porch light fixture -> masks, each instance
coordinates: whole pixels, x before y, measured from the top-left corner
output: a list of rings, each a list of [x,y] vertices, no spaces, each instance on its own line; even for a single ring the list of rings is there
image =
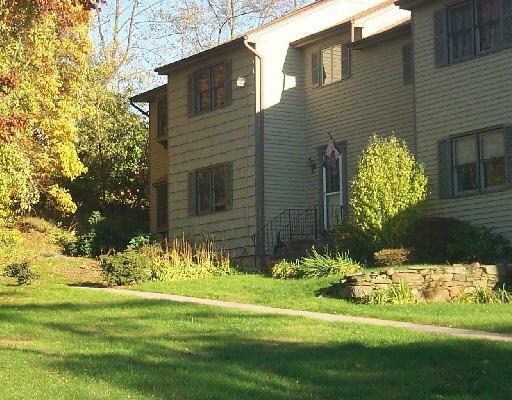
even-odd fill
[[[237,87],[245,87],[246,83],[246,79],[242,77],[238,77],[236,83]]]
[[[310,169],[311,167],[311,171],[313,174],[316,169],[316,164],[314,160],[313,161],[312,157],[309,157],[308,159]]]

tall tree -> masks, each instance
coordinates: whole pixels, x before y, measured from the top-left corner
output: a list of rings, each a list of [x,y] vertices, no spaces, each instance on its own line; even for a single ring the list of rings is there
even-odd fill
[[[42,194],[56,208],[63,212],[72,212],[76,209],[68,192],[58,184],[60,177],[74,179],[85,170],[76,152],[77,132],[76,123],[81,112],[79,90],[84,78],[83,70],[92,49],[88,34],[88,24],[91,10],[97,7],[99,1],[93,0],[0,0],[0,91],[2,98],[0,105],[0,178],[2,182],[15,181],[14,185],[6,186],[1,194],[0,205],[6,215],[13,215],[28,210]],[[15,180],[12,175],[13,171],[19,176]]]

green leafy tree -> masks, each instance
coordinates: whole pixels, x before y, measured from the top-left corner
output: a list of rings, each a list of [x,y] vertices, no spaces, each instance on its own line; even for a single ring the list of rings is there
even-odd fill
[[[403,246],[410,228],[422,213],[422,206],[428,195],[428,180],[425,174],[423,165],[415,160],[414,156],[410,153],[404,141],[398,139],[394,136],[383,138],[373,135],[370,140],[369,145],[360,159],[355,177],[351,184],[351,197],[350,204],[352,212],[352,224],[356,231],[367,243],[372,251]]]
[[[82,116],[78,124],[79,137],[78,151],[81,162],[86,166],[87,171],[75,180],[68,183],[72,196],[82,208],[83,214],[98,209],[102,211],[114,208],[135,209],[142,210],[148,207],[147,193],[148,181],[148,123],[129,110],[129,102],[127,96],[108,89],[109,76],[100,67],[90,66],[88,78],[88,86],[83,96],[88,100],[84,103]]]

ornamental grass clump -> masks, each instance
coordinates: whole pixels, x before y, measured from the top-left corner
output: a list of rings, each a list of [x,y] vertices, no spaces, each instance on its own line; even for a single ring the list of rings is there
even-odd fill
[[[418,302],[417,298],[414,294],[411,288],[405,282],[401,282],[398,284],[392,284],[386,289],[377,289],[370,292],[363,302],[367,304],[414,304]]]
[[[196,279],[217,276],[226,275],[232,272],[231,262],[228,252],[219,249],[215,246],[214,242],[209,240],[203,241],[198,244],[192,244],[184,238],[175,238],[168,246],[164,247],[157,245],[144,246],[139,250],[151,259],[151,280],[168,280],[173,281],[187,279]]]
[[[501,304],[512,303],[512,292],[508,291],[504,285],[502,288],[498,288],[493,290],[486,288],[477,288],[473,291],[468,293],[464,293],[456,297],[453,302],[457,303],[468,304]]]
[[[360,264],[351,259],[347,253],[339,253],[331,254],[327,252],[325,254],[321,254],[313,247],[309,255],[299,260],[291,261],[282,260],[273,267],[272,272],[272,276],[279,279],[296,278],[315,278],[331,276],[342,277],[349,273],[355,272],[361,268]]]
[[[409,151],[405,142],[393,136],[382,138],[372,135],[368,147],[362,155],[359,161],[355,178],[351,184],[351,197],[350,204],[352,212],[351,224],[355,231],[371,252],[386,248],[399,248],[406,244],[408,232],[416,220],[421,216],[424,202],[428,194],[428,180],[422,164],[416,161],[414,157]]]

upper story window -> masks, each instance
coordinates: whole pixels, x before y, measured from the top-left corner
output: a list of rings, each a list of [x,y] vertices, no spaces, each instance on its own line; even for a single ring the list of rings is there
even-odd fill
[[[168,99],[165,98],[158,100],[157,107],[157,120],[158,118],[157,127],[157,136],[160,140],[160,138],[165,138],[167,135],[167,100]]]
[[[512,183],[512,128],[507,127],[503,129],[496,129],[443,140],[440,143],[439,161],[441,197],[449,197],[457,194],[476,193],[504,186],[508,182]]]
[[[192,74],[189,79],[189,113],[193,114],[215,110],[228,105],[231,101],[232,94],[231,79],[231,63],[228,59],[224,61],[211,65]]]
[[[324,86],[350,77],[351,71],[351,54],[350,43],[344,43],[332,46],[311,54],[311,83],[315,86]]]
[[[472,57],[476,55],[501,48],[512,44],[512,11],[508,0],[466,0],[437,11],[434,14],[435,50],[436,65],[440,66],[452,62]]]
[[[342,53],[342,48],[341,44],[337,44],[328,48],[321,50],[321,85],[325,85],[336,82],[341,80],[342,76],[342,67],[341,69],[342,59],[341,57]]]
[[[232,163],[227,163],[195,171],[189,174],[189,206],[191,215],[211,213],[226,210],[232,208]]]

